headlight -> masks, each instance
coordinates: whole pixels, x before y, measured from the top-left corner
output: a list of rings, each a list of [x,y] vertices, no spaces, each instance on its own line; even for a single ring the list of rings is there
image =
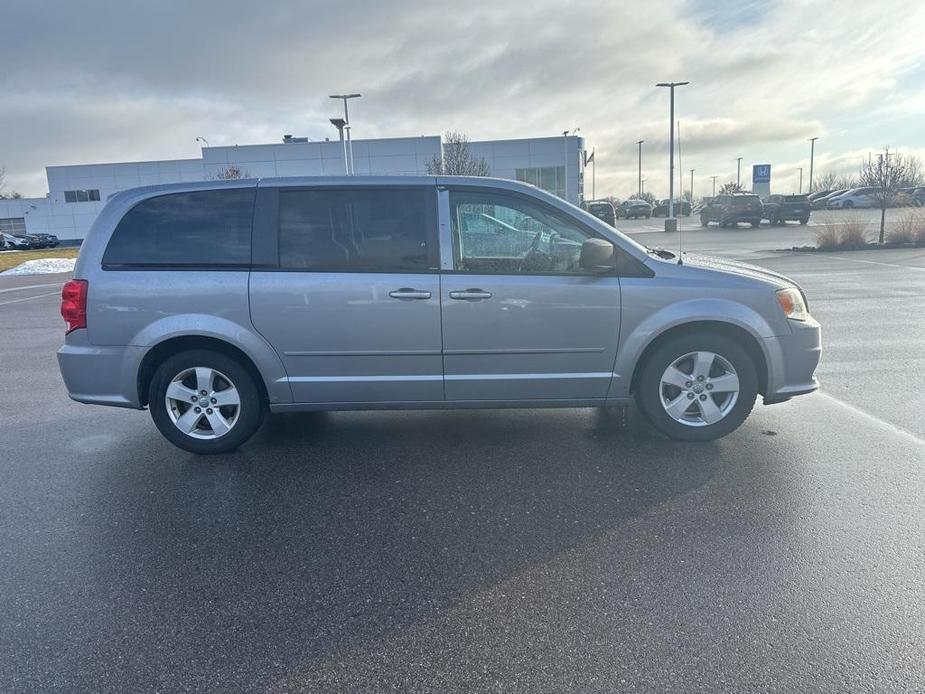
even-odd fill
[[[790,287],[776,291],[777,300],[786,317],[793,320],[804,321],[809,317],[807,306],[802,294],[796,287]]]

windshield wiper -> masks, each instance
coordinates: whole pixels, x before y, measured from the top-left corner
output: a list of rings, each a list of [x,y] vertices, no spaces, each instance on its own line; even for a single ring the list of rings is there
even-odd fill
[[[654,248],[647,246],[646,247],[647,252],[663,259],[672,259],[677,256],[673,253],[661,248]]]

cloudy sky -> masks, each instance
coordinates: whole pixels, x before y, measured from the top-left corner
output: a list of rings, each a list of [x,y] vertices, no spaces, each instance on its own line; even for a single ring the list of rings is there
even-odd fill
[[[334,134],[326,119],[337,111],[327,94],[345,89],[364,93],[350,114],[355,138],[436,134],[455,128],[475,139],[549,136],[577,126],[597,152],[597,194],[625,196],[636,189],[636,140],[645,140],[643,165],[649,191],[667,193],[668,94],[653,85],[664,80],[691,80],[677,95],[677,117],[681,122],[684,170],[695,168],[695,193],[706,193],[712,173],[722,181],[735,177],[735,157],[743,156],[743,172],[753,163],[773,163],[775,188],[796,187],[796,166],[808,167],[808,137],[817,136],[816,172],[856,170],[858,161],[884,145],[925,155],[925,3],[914,0],[859,2],[680,0],[605,0],[598,2],[471,0],[452,2],[397,0],[224,0],[4,1],[0,14],[0,165],[6,168],[7,188],[32,196],[46,193],[44,165],[197,157],[196,136],[205,136],[212,145],[275,142],[286,132],[318,139]]]

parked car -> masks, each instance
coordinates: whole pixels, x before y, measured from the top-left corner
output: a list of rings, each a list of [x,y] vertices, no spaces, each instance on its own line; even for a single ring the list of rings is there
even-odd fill
[[[689,216],[691,213],[691,205],[689,201],[685,200],[674,200],[674,214],[677,216]],[[658,202],[654,207],[652,211],[652,216],[668,216],[669,212],[669,200],[665,199]]]
[[[649,218],[652,216],[652,207],[647,201],[639,199],[630,199],[623,202],[618,209],[617,216],[624,219]]]
[[[736,226],[740,222],[750,223],[752,227],[758,227],[763,214],[763,209],[761,201],[758,195],[747,193],[720,194],[711,199],[710,203],[705,205],[701,211],[700,216],[701,225],[705,227],[711,222],[717,222],[722,227]]]
[[[602,221],[612,226],[616,226],[616,212],[613,204],[608,201],[591,201],[585,204],[587,211]]]
[[[808,200],[812,203],[815,200],[826,196],[833,192],[832,188],[827,190],[815,191],[807,195]]]
[[[897,206],[912,206],[919,207],[925,205],[925,187],[907,187],[898,190],[894,203]]]
[[[826,209],[827,201],[846,192],[850,189],[837,189],[825,195],[820,196],[814,199],[812,205],[813,209]]]
[[[3,248],[14,250],[27,250],[33,248],[33,240],[29,237],[17,234],[2,233]]]
[[[879,203],[875,197],[879,190],[877,187],[864,187],[847,190],[839,195],[828,198],[826,202],[826,208],[831,209],[874,208],[879,207]]]
[[[823,190],[810,193],[807,197],[812,209],[821,209],[817,205],[817,201],[833,192],[832,190]]]
[[[645,248],[588,213],[548,193],[516,181],[475,177],[356,176],[220,181],[155,186],[119,192],[110,199],[88,233],[71,279],[63,287],[61,312],[68,329],[57,359],[70,397],[81,402],[149,410],[160,433],[182,449],[201,454],[231,451],[257,431],[265,411],[452,408],[625,406],[633,398],[660,433],[684,441],[706,441],[728,434],[746,419],[759,392],[767,405],[816,390],[821,333],[799,286],[780,274],[730,261],[687,256],[682,263],[670,252]]]
[[[31,235],[36,238],[41,247],[50,248],[56,248],[59,244],[59,240],[57,236],[49,233],[35,233]]]
[[[811,205],[806,195],[802,194],[781,195],[775,194],[767,197],[763,202],[763,218],[768,219],[771,225],[779,225],[791,221],[796,221],[804,225],[808,223],[811,213]]]

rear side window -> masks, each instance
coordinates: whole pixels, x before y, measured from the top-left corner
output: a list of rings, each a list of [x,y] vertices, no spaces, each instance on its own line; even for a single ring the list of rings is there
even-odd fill
[[[249,266],[251,253],[250,245],[255,193],[255,189],[226,189],[172,194],[155,197],[141,202],[126,213],[113,233],[103,258],[104,267],[141,266]]]
[[[732,198],[732,204],[735,206],[747,206],[754,203],[760,202],[759,198],[756,196],[743,195],[745,196],[736,196]]]
[[[436,266],[436,249],[430,232],[435,220],[432,211],[435,197],[432,190],[418,189],[357,189],[349,190],[282,190],[279,195],[279,263],[281,268],[322,271],[425,272]]]
[[[789,195],[784,197],[784,202],[806,202],[808,198],[806,195]]]

